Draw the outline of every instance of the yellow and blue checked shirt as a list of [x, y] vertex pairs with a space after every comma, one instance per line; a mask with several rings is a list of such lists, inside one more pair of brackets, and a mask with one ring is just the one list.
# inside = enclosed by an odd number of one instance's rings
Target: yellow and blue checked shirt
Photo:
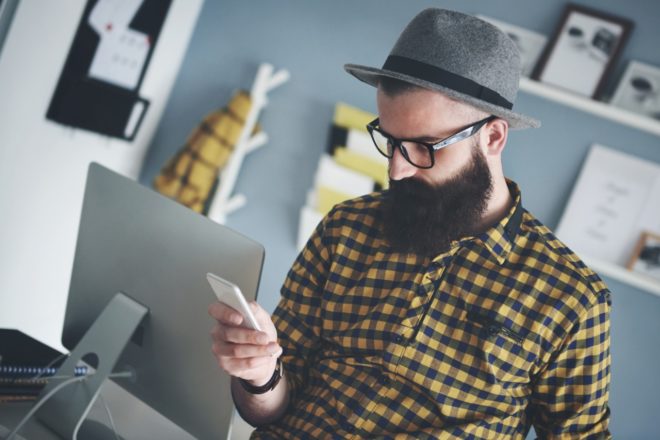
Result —
[[524, 439], [532, 424], [540, 438], [609, 438], [608, 392], [610, 375], [609, 329], [610, 295], [605, 283], [522, 206], [517, 186], [509, 181], [515, 204], [506, 217], [487, 232], [457, 241], [449, 251], [433, 258], [391, 252], [379, 231], [379, 204], [386, 193], [375, 193], [336, 206], [319, 225], [290, 270], [274, 318], [282, 347], [286, 375], [292, 390], [290, 407], [282, 420], [257, 430], [252, 438], [455, 438]]

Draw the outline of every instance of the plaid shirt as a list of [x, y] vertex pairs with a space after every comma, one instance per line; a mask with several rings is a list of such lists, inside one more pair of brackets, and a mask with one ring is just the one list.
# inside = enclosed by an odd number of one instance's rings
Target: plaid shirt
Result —
[[433, 258], [391, 252], [380, 231], [378, 209], [384, 193], [375, 193], [336, 206], [319, 225], [288, 274], [274, 318], [282, 347], [286, 375], [292, 390], [290, 407], [282, 420], [254, 431], [253, 438], [361, 438], [365, 437], [406, 438], [525, 438], [532, 423], [540, 438], [609, 438], [608, 392], [610, 376], [609, 329], [610, 294], [603, 281], [522, 206], [516, 184], [509, 182], [515, 204], [505, 218], [486, 232], [455, 242], [450, 250]]

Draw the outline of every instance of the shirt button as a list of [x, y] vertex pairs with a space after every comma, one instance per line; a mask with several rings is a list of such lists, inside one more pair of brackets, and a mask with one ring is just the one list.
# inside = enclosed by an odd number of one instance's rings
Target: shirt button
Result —
[[499, 332], [499, 327], [493, 324], [489, 326], [487, 330], [489, 335], [494, 336], [498, 334]]
[[397, 343], [402, 343], [404, 339], [403, 336], [397, 334], [394, 338], [394, 341]]

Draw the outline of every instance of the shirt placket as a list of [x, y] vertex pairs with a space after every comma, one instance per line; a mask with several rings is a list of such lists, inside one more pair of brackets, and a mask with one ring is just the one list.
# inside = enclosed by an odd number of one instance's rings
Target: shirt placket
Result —
[[[445, 272], [447, 264], [451, 258], [451, 254], [433, 260], [422, 272], [416, 281], [418, 287], [413, 293], [408, 309], [402, 312], [403, 319], [397, 329], [391, 333], [392, 339], [383, 356], [383, 364], [380, 369], [375, 375], [368, 394], [364, 396], [365, 410], [362, 415], [352, 423], [356, 431], [360, 431], [369, 422], [379, 405], [387, 404], [388, 397], [387, 392], [390, 387], [390, 380], [389, 375], [402, 373], [399, 365], [405, 351], [416, 345], [416, 336], [422, 325], [430, 304]], [[359, 435], [351, 435], [346, 438], [359, 438]]]

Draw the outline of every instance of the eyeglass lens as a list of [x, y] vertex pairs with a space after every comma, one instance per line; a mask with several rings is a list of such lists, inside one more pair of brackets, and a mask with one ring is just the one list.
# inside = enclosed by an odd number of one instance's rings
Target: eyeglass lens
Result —
[[[428, 147], [422, 144], [410, 141], [401, 142], [403, 149], [403, 153], [405, 158], [414, 165], [420, 167], [430, 167], [433, 163], [432, 154]], [[393, 149], [398, 147], [394, 143], [399, 143], [399, 141], [391, 140], [389, 139], [377, 130], [372, 130], [371, 133], [374, 143], [381, 154], [389, 158], [393, 158]]]

